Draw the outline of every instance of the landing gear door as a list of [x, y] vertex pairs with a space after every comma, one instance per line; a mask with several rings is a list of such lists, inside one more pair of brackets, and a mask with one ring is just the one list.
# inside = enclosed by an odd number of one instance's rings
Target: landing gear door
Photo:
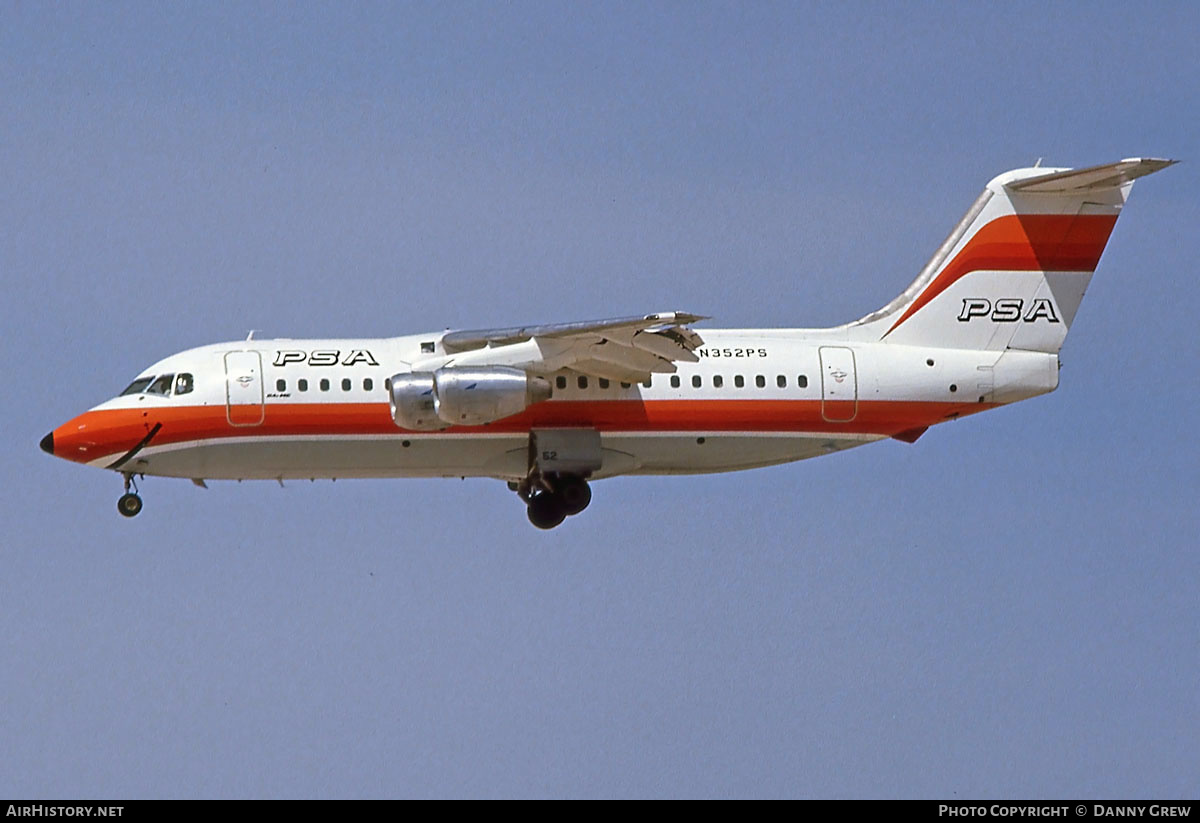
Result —
[[225, 365], [227, 381], [227, 419], [231, 426], [256, 426], [262, 423], [265, 415], [263, 382], [261, 357], [258, 351], [238, 351], [225, 353]]
[[531, 430], [530, 443], [530, 468], [544, 475], [559, 474], [586, 477], [599, 470], [603, 464], [603, 452], [599, 432], [594, 429], [554, 429]]
[[855, 359], [853, 350], [843, 347], [821, 347], [819, 351], [821, 363], [822, 393], [822, 417], [829, 422], [848, 422], [854, 419], [857, 413], [857, 380]]

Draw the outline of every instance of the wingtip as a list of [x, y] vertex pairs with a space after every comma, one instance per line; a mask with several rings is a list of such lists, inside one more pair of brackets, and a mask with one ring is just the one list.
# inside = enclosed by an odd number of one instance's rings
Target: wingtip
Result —
[[1122, 164], [1130, 164], [1145, 169], [1141, 176], [1155, 172], [1176, 164], [1181, 161], [1171, 158], [1145, 157], [1132, 157], [1130, 158], [1124, 158], [1119, 162]]
[[643, 316], [645, 320], [668, 324], [683, 325], [711, 319], [709, 316], [694, 314], [689, 312], [675, 311], [670, 312], [660, 312]]

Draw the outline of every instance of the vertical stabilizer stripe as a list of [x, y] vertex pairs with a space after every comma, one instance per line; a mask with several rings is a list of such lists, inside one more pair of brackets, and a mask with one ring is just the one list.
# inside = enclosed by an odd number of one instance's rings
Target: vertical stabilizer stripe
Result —
[[1037, 215], [1023, 214], [1000, 217], [988, 223], [972, 236], [964, 247], [920, 294], [884, 336], [890, 333], [961, 278], [975, 271], [1048, 271], [1094, 272], [1116, 221], [1116, 215]]

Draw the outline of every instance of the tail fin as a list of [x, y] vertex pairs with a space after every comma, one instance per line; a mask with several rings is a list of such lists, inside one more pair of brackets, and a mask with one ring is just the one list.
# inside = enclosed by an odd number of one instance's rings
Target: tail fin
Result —
[[1017, 349], [1058, 353], [1134, 180], [1173, 164], [1171, 160], [1136, 158], [1084, 169], [1027, 168], [1010, 171], [993, 179], [909, 288], [887, 306], [855, 323], [873, 338], [899, 343], [985, 350]]

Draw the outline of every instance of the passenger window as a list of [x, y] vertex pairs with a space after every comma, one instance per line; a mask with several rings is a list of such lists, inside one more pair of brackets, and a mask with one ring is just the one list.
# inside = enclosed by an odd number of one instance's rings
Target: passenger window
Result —
[[298, 390], [301, 392], [306, 392], [308, 389], [308, 383], [307, 379], [298, 379]]
[[713, 386], [716, 388], [721, 388], [723, 385], [723, 376], [719, 375], [715, 375], [713, 378]]
[[692, 378], [692, 386], [695, 388], [700, 388], [702, 384], [702, 378], [698, 375], [694, 375]]
[[599, 378], [599, 389], [608, 389], [610, 385], [610, 380], [603, 378]]
[[673, 388], [680, 388], [680, 377], [677, 375], [672, 375], [670, 379], [670, 386]]
[[144, 393], [146, 389], [152, 381], [154, 377], [148, 377], [144, 378], [140, 378], [134, 381], [122, 392], [122, 396], [138, 394]]
[[777, 375], [777, 386], [780, 388], [786, 388], [787, 384], [786, 376], [782, 375]]
[[588, 378], [585, 376], [579, 376], [577, 382], [579, 389], [587, 389], [588, 385]]
[[165, 396], [169, 395], [171, 390], [174, 379], [174, 373], [158, 376], [151, 385], [146, 389], [146, 393]]
[[623, 389], [627, 389], [631, 388], [631, 384], [627, 382], [622, 381], [620, 384]]
[[801, 388], [807, 388], [808, 384], [808, 380], [806, 375], [799, 375], [798, 378], [798, 386]]
[[282, 379], [277, 379], [276, 384], [276, 388], [277, 392], [286, 392], [286, 380]]
[[556, 387], [561, 390], [566, 389], [567, 385], [567, 380], [565, 376], [558, 376], [556, 379]]
[[735, 387], [740, 388], [744, 388], [744, 379], [742, 375], [735, 375], [734, 379], [734, 383]]
[[762, 375], [757, 375], [755, 379], [756, 386], [759, 388], [764, 388], [766, 384], [765, 377]]
[[642, 384], [645, 388], [651, 388], [652, 384], [652, 377], [644, 381]]
[[189, 373], [180, 373], [177, 377], [175, 382], [174, 393], [177, 396], [192, 392], [194, 386], [193, 375]]
[[341, 386], [343, 391], [350, 391], [352, 386], [352, 381], [348, 378], [344, 378], [341, 382]]
[[320, 380], [319, 387], [322, 392], [329, 391], [330, 387], [330, 381], [325, 378]]
[[373, 380], [370, 378], [364, 378], [363, 385], [363, 390], [369, 392], [373, 390]]

